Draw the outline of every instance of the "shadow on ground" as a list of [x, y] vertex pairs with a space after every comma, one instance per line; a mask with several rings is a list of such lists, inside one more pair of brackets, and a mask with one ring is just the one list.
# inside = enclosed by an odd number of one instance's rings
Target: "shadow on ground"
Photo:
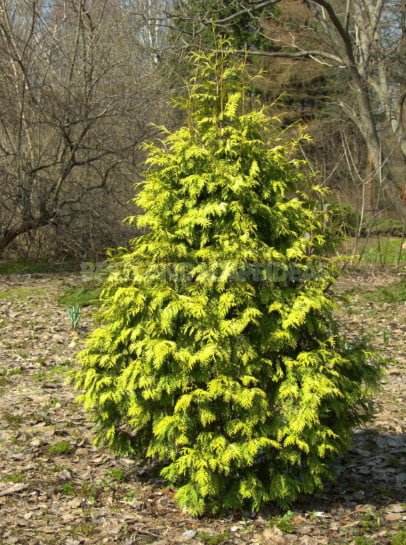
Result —
[[368, 504], [377, 508], [383, 507], [394, 502], [406, 502], [406, 434], [384, 434], [372, 428], [356, 432], [352, 447], [344, 458], [339, 461], [337, 475], [335, 481], [328, 484], [322, 492], [297, 503], [295, 507], [305, 511], [329, 511], [332, 506], [336, 507], [341, 505], [355, 509], [359, 506]]

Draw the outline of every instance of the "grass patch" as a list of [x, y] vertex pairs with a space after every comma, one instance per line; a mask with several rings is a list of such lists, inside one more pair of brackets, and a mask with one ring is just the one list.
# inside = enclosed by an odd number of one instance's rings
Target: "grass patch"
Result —
[[22, 369], [20, 368], [12, 368], [7, 371], [7, 376], [11, 376], [22, 375]]
[[399, 283], [388, 286], [377, 288], [376, 290], [369, 292], [365, 292], [363, 296], [366, 300], [370, 301], [386, 303], [401, 303], [406, 301], [406, 280], [401, 280]]
[[126, 480], [126, 476], [125, 471], [121, 468], [113, 468], [109, 470], [108, 470], [106, 474], [106, 476], [110, 481], [119, 482], [123, 482]]
[[47, 451], [48, 455], [52, 456], [67, 455], [68, 455], [74, 452], [75, 448], [67, 441], [60, 441], [48, 446]]
[[406, 545], [406, 530], [400, 530], [394, 535], [393, 536], [391, 540], [391, 545]]
[[64, 496], [71, 497], [76, 495], [76, 489], [75, 485], [71, 482], [68, 482], [61, 485], [60, 485], [59, 489], [60, 493]]
[[20, 483], [22, 483], [24, 479], [23, 480], [23, 475], [19, 473], [15, 473], [7, 475], [3, 477], [2, 476], [2, 480], [15, 484]]
[[67, 371], [68, 367], [66, 367], [70, 364], [69, 360], [66, 364], [61, 364], [52, 366], [49, 370], [51, 374], [64, 375]]
[[218, 534], [209, 534], [205, 532], [200, 532], [196, 534], [196, 538], [204, 543], [204, 545], [223, 545], [231, 536], [230, 532], [226, 531]]
[[92, 287], [71, 288], [61, 296], [59, 298], [59, 303], [68, 307], [78, 307], [80, 308], [88, 306], [97, 305], [99, 302], [99, 298], [101, 291], [101, 287], [90, 286]]
[[11, 413], [11, 412], [7, 411], [3, 412], [2, 416], [5, 422], [10, 426], [14, 428], [19, 428], [23, 423], [23, 417], [20, 415]]
[[402, 244], [406, 241], [400, 237], [371, 237], [366, 239], [360, 238], [356, 249], [356, 238], [351, 238], [347, 239], [342, 248], [342, 253], [349, 256], [354, 255], [354, 262], [357, 263], [359, 261], [366, 264], [371, 264], [393, 266], [400, 264], [406, 264], [406, 250], [402, 248]]
[[270, 524], [277, 527], [281, 532], [290, 534], [294, 532], [295, 528], [294, 523], [294, 515], [292, 511], [287, 511], [284, 515], [272, 517], [269, 520]]
[[88, 503], [92, 504], [96, 503], [100, 496], [103, 490], [102, 486], [98, 484], [91, 482], [84, 482], [77, 492], [77, 495], [83, 497]]
[[84, 521], [79, 524], [80, 525], [74, 526], [72, 528], [72, 536], [79, 537], [83, 537], [81, 536], [87, 537], [94, 536], [96, 530], [97, 530], [98, 526], [97, 524], [93, 522]]
[[68, 365], [69, 366], [71, 361], [67, 360], [66, 362], [60, 364], [47, 367], [36, 372], [31, 375], [32, 379], [40, 383], [45, 381], [49, 381], [54, 383], [59, 381], [61, 379], [63, 380], [69, 371]]
[[125, 493], [124, 498], [126, 502], [131, 502], [135, 499], [139, 497], [139, 493], [137, 490], [133, 489], [128, 489]]
[[393, 455], [386, 458], [388, 464], [392, 467], [397, 469], [402, 467], [403, 463], [403, 458], [399, 456], [400, 457], [394, 456]]
[[360, 529], [365, 532], [369, 532], [377, 529], [382, 525], [381, 517], [379, 512], [368, 511], [363, 514], [361, 520]]
[[368, 537], [362, 536], [356, 536], [353, 541], [354, 545], [375, 545], [375, 541], [372, 539]]
[[26, 300], [31, 297], [44, 297], [48, 295], [48, 292], [46, 288], [34, 287], [23, 287], [21, 286], [8, 289], [0, 292], [0, 301], [12, 301], [10, 300], [22, 301]]
[[17, 274], [40, 274], [45, 273], [68, 272], [77, 270], [77, 265], [70, 263], [62, 263], [62, 264], [42, 262], [27, 262], [17, 261], [15, 262], [4, 262], [0, 263], [0, 275]]
[[32, 379], [37, 382], [40, 383], [47, 381], [54, 383], [58, 382], [62, 379], [63, 381], [64, 376], [67, 372], [67, 368], [61, 365], [58, 365], [39, 371], [31, 375]]

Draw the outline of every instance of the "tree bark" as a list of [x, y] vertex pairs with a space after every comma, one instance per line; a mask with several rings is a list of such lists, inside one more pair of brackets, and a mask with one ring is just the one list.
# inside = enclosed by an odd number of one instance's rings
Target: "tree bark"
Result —
[[0, 237], [0, 257], [2, 257], [5, 249], [17, 238], [21, 235], [27, 233], [31, 231], [50, 224], [53, 217], [49, 216], [49, 217], [36, 218], [29, 220], [24, 221], [16, 225], [14, 225], [5, 230]]

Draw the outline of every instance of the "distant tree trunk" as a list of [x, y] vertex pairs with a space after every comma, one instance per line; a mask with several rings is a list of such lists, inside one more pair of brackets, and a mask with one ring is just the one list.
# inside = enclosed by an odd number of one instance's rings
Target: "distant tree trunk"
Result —
[[31, 231], [50, 224], [51, 220], [51, 217], [43, 217], [43, 218], [28, 220], [16, 225], [13, 225], [5, 230], [2, 234], [0, 238], [0, 257], [2, 257], [4, 250], [17, 238], [22, 235]]
[[[331, 71], [329, 75], [342, 85], [347, 83], [349, 89], [336, 96], [330, 95], [330, 102], [338, 104], [347, 117], [354, 123], [363, 139], [367, 155], [363, 163], [367, 170], [364, 175], [374, 180], [369, 185], [400, 195], [406, 164], [406, 25], [406, 9], [404, 0], [272, 0], [262, 2], [254, 0], [229, 0], [229, 16], [223, 18], [220, 12], [215, 22], [220, 33], [233, 24], [243, 14], [252, 18], [261, 29], [261, 47], [249, 47], [248, 52], [241, 49], [242, 54], [297, 60], [310, 59]], [[178, 17], [184, 15], [186, 22], [194, 4], [195, 10], [193, 21], [197, 29], [196, 17], [200, 17], [200, 25], [203, 30], [209, 22], [209, 15], [203, 10], [198, 0], [178, 0]], [[278, 5], [268, 23], [264, 7], [271, 8]], [[374, 201], [374, 191], [370, 191], [370, 200]], [[268, 39], [268, 47], [263, 47], [264, 39]]]

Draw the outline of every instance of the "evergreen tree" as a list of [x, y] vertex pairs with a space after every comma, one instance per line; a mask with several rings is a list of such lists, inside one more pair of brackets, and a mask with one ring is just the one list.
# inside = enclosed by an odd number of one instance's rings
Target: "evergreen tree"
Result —
[[162, 142], [148, 145], [147, 171], [136, 202], [146, 213], [130, 220], [147, 233], [133, 241], [130, 249], [118, 254], [103, 291], [98, 328], [90, 336], [75, 380], [85, 406], [93, 411], [98, 427], [98, 438], [121, 454], [158, 459], [163, 463], [162, 475], [177, 486], [176, 500], [192, 514], [247, 507], [258, 509], [264, 502], [275, 501], [285, 505], [300, 494], [314, 492], [330, 472], [331, 461], [348, 445], [352, 428], [370, 415], [370, 392], [379, 377], [379, 365], [367, 350], [342, 339], [332, 315], [334, 304], [328, 293], [335, 272], [324, 254], [323, 218], [312, 199], [317, 193], [305, 163], [294, 158], [299, 138], [289, 138], [279, 132], [277, 120], [249, 104], [245, 68], [234, 62], [232, 52], [226, 51], [192, 55], [195, 68], [187, 99], [179, 101], [187, 113], [187, 124], [175, 132], [166, 132]]
[[[172, 35], [181, 34], [183, 43], [187, 43], [189, 47], [194, 48], [198, 45], [200, 48], [211, 47], [216, 47], [216, 33], [220, 34], [236, 49], [247, 49], [251, 47], [269, 49], [269, 42], [261, 33], [263, 19], [275, 12], [275, 6], [255, 7], [251, 5], [251, 9], [243, 9], [240, 2], [235, 0], [177, 0], [174, 4], [171, 16], [172, 20]], [[213, 32], [216, 27], [218, 32]]]

